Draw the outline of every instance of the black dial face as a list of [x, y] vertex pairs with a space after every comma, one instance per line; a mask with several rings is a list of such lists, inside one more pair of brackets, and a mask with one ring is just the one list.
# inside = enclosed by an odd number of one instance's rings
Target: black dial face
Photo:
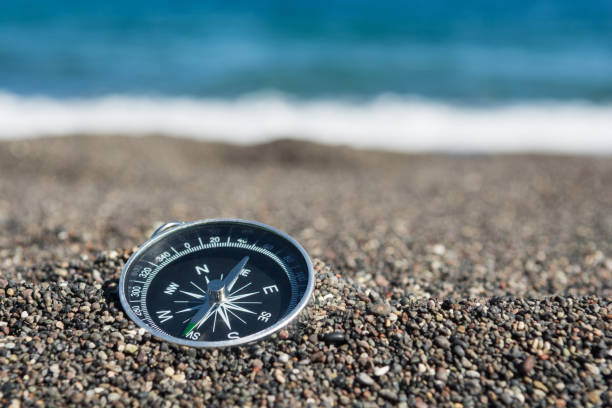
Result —
[[279, 329], [293, 318], [305, 303], [312, 290], [312, 269], [309, 259], [299, 244], [285, 234], [261, 224], [240, 220], [213, 220], [180, 225], [154, 238], [143, 246], [130, 260], [124, 269], [120, 285], [122, 303], [131, 318], [160, 338], [182, 344], [197, 346], [223, 346], [240, 344], [258, 339]]

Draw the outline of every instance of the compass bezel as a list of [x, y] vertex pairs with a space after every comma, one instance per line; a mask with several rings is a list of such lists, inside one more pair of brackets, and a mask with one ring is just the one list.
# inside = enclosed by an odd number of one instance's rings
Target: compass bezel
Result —
[[[264, 339], [286, 326], [294, 320], [304, 308], [308, 302], [314, 290], [315, 278], [311, 260], [304, 248], [293, 238], [284, 232], [266, 224], [251, 220], [236, 218], [211, 218], [182, 223], [176, 223], [166, 229], [164, 225], [159, 229], [131, 255], [122, 270], [118, 286], [120, 301], [125, 312], [135, 324], [159, 339], [184, 346], [203, 348], [219, 348], [243, 345]], [[208, 341], [186, 340], [171, 336], [165, 333], [156, 331], [133, 312], [125, 295], [126, 276], [133, 262], [151, 246], [163, 240], [168, 236], [196, 226], [220, 222], [240, 224], [263, 229], [286, 240], [296, 248], [302, 256], [306, 264], [308, 279], [306, 288], [302, 297], [293, 309], [277, 322], [263, 330], [241, 338], [218, 341]]]

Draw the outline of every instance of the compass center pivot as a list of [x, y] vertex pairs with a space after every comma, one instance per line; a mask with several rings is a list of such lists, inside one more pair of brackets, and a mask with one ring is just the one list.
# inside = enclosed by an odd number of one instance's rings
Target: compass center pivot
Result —
[[208, 284], [207, 291], [210, 301], [215, 302], [221, 302], [226, 299], [224, 283], [220, 279], [211, 280]]

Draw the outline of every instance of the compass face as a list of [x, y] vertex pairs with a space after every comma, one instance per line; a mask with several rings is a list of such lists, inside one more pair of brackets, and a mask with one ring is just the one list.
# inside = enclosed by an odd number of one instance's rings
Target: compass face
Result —
[[133, 255], [123, 269], [119, 285], [121, 302], [128, 315], [140, 326], [162, 339], [185, 345], [200, 347], [213, 347], [237, 345], [260, 339], [278, 330], [294, 318], [305, 305], [313, 289], [314, 281], [311, 263], [306, 253], [298, 243], [287, 235], [266, 225], [246, 220], [218, 219], [176, 225], [155, 235]]

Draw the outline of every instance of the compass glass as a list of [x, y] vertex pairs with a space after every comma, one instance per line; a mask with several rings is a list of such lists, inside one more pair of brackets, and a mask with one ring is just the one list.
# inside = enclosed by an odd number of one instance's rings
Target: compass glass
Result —
[[223, 346], [240, 344], [259, 339], [279, 329], [290, 321], [306, 303], [313, 286], [313, 274], [311, 264], [305, 252], [297, 242], [285, 234], [265, 225], [245, 220], [212, 220], [179, 225], [153, 237], [132, 256], [124, 268], [120, 282], [120, 295], [123, 306], [134, 321], [160, 338], [181, 344], [196, 346]]

